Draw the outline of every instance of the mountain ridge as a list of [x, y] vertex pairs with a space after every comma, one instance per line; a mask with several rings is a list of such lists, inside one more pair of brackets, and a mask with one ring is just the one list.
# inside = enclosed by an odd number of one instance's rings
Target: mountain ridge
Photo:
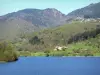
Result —
[[66, 15], [72, 18], [81, 17], [85, 18], [85, 16], [88, 16], [90, 18], [100, 18], [100, 12], [99, 8], [100, 6], [100, 2], [96, 3], [93, 3], [89, 5], [79, 9], [77, 9], [73, 11]]
[[[54, 27], [66, 24], [66, 23], [70, 23], [73, 22], [74, 19], [77, 19], [77, 17], [81, 17], [78, 19], [84, 20], [84, 18], [100, 18], [100, 11], [99, 9], [100, 5], [100, 1], [99, 3], [91, 4], [87, 6], [73, 11], [67, 15], [64, 14], [58, 10], [54, 8], [39, 9], [35, 9], [31, 8], [20, 10], [19, 11], [6, 14], [7, 15], [0, 16], [0, 34], [3, 34], [6, 35], [6, 39], [9, 36], [14, 35], [12, 34], [17, 35], [16, 33], [24, 33], [24, 34], [28, 32], [29, 34], [29, 32], [40, 31], [42, 29], [48, 28], [50, 27]], [[8, 34], [5, 34], [6, 33]], [[9, 35], [10, 34], [12, 35]], [[3, 35], [0, 35], [1, 36]]]
[[[18, 35], [15, 33], [15, 31], [18, 33], [32, 32], [40, 30], [45, 28], [58, 26], [59, 25], [63, 24], [65, 21], [66, 16], [59, 11], [53, 8], [51, 9], [52, 8], [48, 8], [43, 10], [37, 9], [26, 9], [20, 10], [16, 12], [5, 14], [7, 15], [0, 16], [0, 28], [1, 32], [0, 30], [1, 33], [3, 32], [7, 33], [7, 34], [5, 34], [3, 33], [5, 35], [7, 36], [5, 37], [10, 36], [12, 35], [6, 35], [9, 34], [14, 34]], [[11, 30], [9, 33], [8, 33], [9, 32], [4, 30], [6, 29], [4, 28], [8, 28], [8, 31], [9, 29]], [[2, 32], [2, 30], [2, 25], [4, 29]], [[11, 31], [12, 31], [13, 31], [12, 33]]]
[[[9, 19], [9, 18], [13, 17], [17, 18], [15, 17], [23, 19], [27, 21], [31, 21], [33, 24], [38, 25], [46, 25], [44, 26], [53, 25], [60, 25], [60, 23], [59, 21], [65, 18], [66, 16], [56, 9], [52, 8], [48, 8], [43, 10], [41, 9], [26, 9], [20, 10], [16, 12], [11, 13], [1, 16], [0, 15], [0, 20], [4, 19], [5, 20]], [[57, 24], [56, 22], [58, 21], [59, 23]], [[46, 24], [47, 23], [49, 24]]]

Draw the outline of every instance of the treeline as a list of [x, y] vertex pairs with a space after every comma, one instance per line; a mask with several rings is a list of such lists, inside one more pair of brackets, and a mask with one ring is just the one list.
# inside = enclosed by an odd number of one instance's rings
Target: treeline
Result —
[[86, 40], [89, 38], [95, 38], [96, 36], [96, 35], [100, 34], [100, 25], [98, 25], [97, 24], [96, 29], [87, 30], [82, 33], [79, 33], [73, 36], [72, 36], [69, 38], [67, 43], [69, 44], [73, 42], [76, 42]]

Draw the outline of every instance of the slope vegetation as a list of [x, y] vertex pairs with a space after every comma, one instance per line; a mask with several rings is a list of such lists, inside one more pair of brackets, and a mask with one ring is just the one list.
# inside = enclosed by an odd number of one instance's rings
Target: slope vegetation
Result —
[[[100, 25], [100, 23], [94, 22], [72, 22], [74, 23], [64, 25], [59, 27], [48, 29], [46, 29], [42, 31], [33, 33], [34, 34], [31, 34], [30, 38], [32, 38], [28, 41], [34, 46], [38, 45], [39, 47], [43, 46], [41, 47], [47, 48], [53, 48], [58, 45], [67, 45], [68, 43], [72, 43], [74, 40], [74, 42], [77, 41], [82, 40], [82, 36], [81, 38], [82, 34], [84, 36], [83, 39], [83, 40], [88, 38], [88, 34], [89, 35], [89, 37], [91, 32], [91, 37], [93, 37], [92, 35], [96, 36], [97, 35], [96, 32], [96, 28], [97, 30]], [[77, 38], [79, 35], [81, 39], [78, 38], [78, 40]], [[86, 36], [87, 38], [84, 37]], [[77, 40], [75, 40], [76, 38]], [[39, 48], [41, 49], [43, 48]]]

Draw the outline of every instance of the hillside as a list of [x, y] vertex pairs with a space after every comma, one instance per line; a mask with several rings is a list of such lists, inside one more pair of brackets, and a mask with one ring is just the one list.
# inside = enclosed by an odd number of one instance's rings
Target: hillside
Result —
[[[73, 23], [67, 24], [53, 28], [50, 28], [42, 30], [37, 32], [33, 32], [22, 35], [20, 37], [16, 37], [11, 43], [13, 44], [15, 50], [17, 50], [20, 56], [98, 56], [100, 55], [99, 48], [99, 44], [100, 28], [100, 21], [96, 20], [96, 21], [74, 21], [72, 22]], [[56, 46], [61, 46], [61, 47], [65, 46], [67, 48], [61, 51], [54, 51], [55, 47], [58, 47]]]
[[100, 5], [100, 1], [99, 3], [91, 4], [88, 6], [75, 10], [71, 12], [67, 15], [66, 15], [62, 13], [58, 10], [54, 8], [40, 9], [27, 9], [19, 10], [19, 11], [6, 14], [7, 15], [0, 16], [0, 39], [9, 39], [14, 38], [18, 36], [26, 34], [32, 32], [36, 31], [40, 31], [42, 29], [51, 28], [49, 27], [54, 27], [68, 23], [70, 23], [74, 20], [78, 20], [77, 19], [81, 21], [83, 21], [85, 19], [90, 18], [89, 21], [91, 18], [95, 20], [95, 19], [100, 18], [100, 13], [99, 9]]
[[[100, 42], [99, 44], [100, 39], [99, 41], [100, 35], [100, 22], [82, 22], [76, 21], [70, 24], [66, 24], [59, 27], [46, 29], [41, 31], [32, 33], [27, 35], [23, 37], [21, 41], [16, 41], [18, 42], [13, 43], [16, 47], [17, 49], [20, 53], [20, 55], [29, 56], [99, 56], [100, 54], [100, 49], [99, 51], [100, 45], [99, 47]], [[66, 47], [65, 49], [61, 50], [56, 50], [55, 52], [55, 49], [57, 46], [62, 47]]]
[[99, 8], [100, 6], [100, 2], [98, 3], [91, 4], [87, 6], [73, 11], [68, 14], [67, 17], [72, 18], [81, 17], [85, 18], [83, 17], [88, 18], [100, 18], [100, 12]]
[[37, 9], [28, 9], [20, 10], [16, 12], [5, 14], [7, 15], [0, 16], [0, 38], [9, 38], [7, 37], [11, 38], [12, 36], [12, 38], [19, 34], [20, 33], [24, 34], [28, 32], [28, 33], [31, 32], [38, 31], [38, 30], [50, 27], [59, 25], [64, 23], [65, 21], [66, 16], [59, 11], [55, 9], [51, 8], [48, 8], [43, 10]]
[[[76, 21], [70, 24], [66, 24], [59, 27], [53, 28], [45, 29], [41, 31], [28, 34], [23, 36], [22, 40], [24, 40], [24, 51], [26, 46], [26, 50], [32, 50], [30, 51], [35, 50], [33, 51], [43, 50], [54, 49], [55, 47], [56, 46], [60, 46], [58, 45], [62, 46], [69, 45], [67, 44], [74, 42], [72, 41], [77, 42], [79, 40], [84, 40], [88, 38], [88, 36], [91, 37], [93, 37], [97, 35], [98, 33], [99, 35], [99, 32], [97, 33], [96, 29], [100, 29], [99, 28], [100, 23], [98, 22], [80, 22]], [[23, 41], [20, 42], [23, 43]], [[26, 41], [26, 45], [25, 43]]]
[[64, 21], [66, 18], [65, 14], [62, 13], [56, 9], [52, 8], [49, 8], [45, 9], [41, 10], [43, 9], [27, 9], [16, 11], [18, 12], [9, 13], [0, 17], [0, 21], [7, 21], [11, 22], [12, 21], [16, 19], [14, 18], [19, 19], [21, 19], [31, 23], [34, 25], [43, 26], [48, 27], [49, 25], [49, 27], [53, 25], [59, 25], [63, 23], [64, 23]]

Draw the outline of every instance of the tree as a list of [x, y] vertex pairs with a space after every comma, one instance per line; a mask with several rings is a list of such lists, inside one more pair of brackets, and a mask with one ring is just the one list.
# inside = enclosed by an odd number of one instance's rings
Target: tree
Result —
[[30, 43], [34, 45], [35, 44], [40, 44], [41, 42], [41, 40], [37, 37], [39, 36], [34, 36], [33, 38], [29, 40]]
[[6, 42], [2, 41], [4, 42], [0, 42], [0, 61], [5, 61], [9, 62], [10, 61], [14, 61], [18, 59], [16, 52], [14, 50], [13, 45], [12, 47], [11, 43]]

